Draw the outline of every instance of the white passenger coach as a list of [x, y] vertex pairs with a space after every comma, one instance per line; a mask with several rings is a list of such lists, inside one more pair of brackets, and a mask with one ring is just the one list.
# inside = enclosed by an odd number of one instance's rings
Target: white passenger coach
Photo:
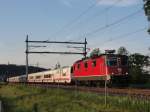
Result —
[[28, 74], [28, 78], [28, 80], [26, 75], [17, 76], [15, 77], [11, 77], [6, 80], [9, 82], [15, 82], [17, 83], [22, 82], [20, 83], [28, 81], [26, 82], [30, 83], [71, 83], [71, 67], [62, 67], [62, 68], [51, 70], [49, 70], [41, 72], [34, 73]]

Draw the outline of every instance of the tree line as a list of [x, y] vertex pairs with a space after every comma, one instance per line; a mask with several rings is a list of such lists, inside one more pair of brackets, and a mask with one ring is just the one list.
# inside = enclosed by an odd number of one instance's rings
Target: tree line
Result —
[[129, 83], [132, 84], [141, 85], [145, 84], [143, 85], [148, 85], [150, 88], [150, 57], [148, 55], [144, 55], [139, 53], [132, 53], [134, 54], [129, 53], [125, 47], [120, 47], [118, 50], [118, 54], [120, 54], [127, 55], [128, 57], [129, 73]]
[[[0, 67], [0, 81], [4, 81], [8, 78], [7, 77], [17, 76], [25, 74], [26, 70], [26, 66], [24, 65], [17, 65], [11, 64], [5, 65], [7, 64], [1, 64]], [[42, 71], [46, 70], [46, 69], [38, 67], [33, 66], [29, 66], [28, 69], [29, 69], [29, 73], [33, 73]]]

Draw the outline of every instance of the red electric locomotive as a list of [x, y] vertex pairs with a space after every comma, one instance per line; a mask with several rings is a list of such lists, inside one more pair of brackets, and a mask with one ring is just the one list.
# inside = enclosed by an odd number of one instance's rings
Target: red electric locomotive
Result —
[[110, 84], [115, 83], [113, 84], [118, 83], [116, 84], [120, 83], [126, 85], [128, 80], [128, 57], [126, 55], [112, 54], [113, 53], [109, 54], [109, 53], [107, 54], [103, 54], [96, 56], [92, 57], [77, 61], [73, 64], [72, 69], [73, 77], [72, 75], [73, 80], [82, 81], [95, 82], [93, 83], [98, 82], [107, 80], [107, 82], [112, 83]]

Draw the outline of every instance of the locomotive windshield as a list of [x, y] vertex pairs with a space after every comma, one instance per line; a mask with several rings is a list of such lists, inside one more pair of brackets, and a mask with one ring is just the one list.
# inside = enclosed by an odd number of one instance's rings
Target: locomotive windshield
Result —
[[107, 60], [107, 65], [110, 66], [117, 66], [117, 58], [116, 57], [112, 57]]
[[107, 65], [110, 66], [126, 66], [128, 63], [128, 57], [126, 56], [122, 56], [120, 57], [108, 57], [107, 61]]

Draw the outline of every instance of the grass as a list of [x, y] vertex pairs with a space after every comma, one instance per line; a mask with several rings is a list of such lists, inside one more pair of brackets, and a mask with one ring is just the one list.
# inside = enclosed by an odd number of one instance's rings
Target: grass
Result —
[[30, 87], [23, 85], [17, 85], [13, 86], [9, 85], [1, 85], [0, 88], [0, 98], [4, 103], [5, 112], [150, 112], [150, 101], [146, 100], [134, 99], [130, 97], [108, 96], [108, 103], [106, 107], [104, 104], [104, 96], [92, 93], [79, 92], [75, 91], [68, 91], [60, 89], [44, 89], [36, 87]]

